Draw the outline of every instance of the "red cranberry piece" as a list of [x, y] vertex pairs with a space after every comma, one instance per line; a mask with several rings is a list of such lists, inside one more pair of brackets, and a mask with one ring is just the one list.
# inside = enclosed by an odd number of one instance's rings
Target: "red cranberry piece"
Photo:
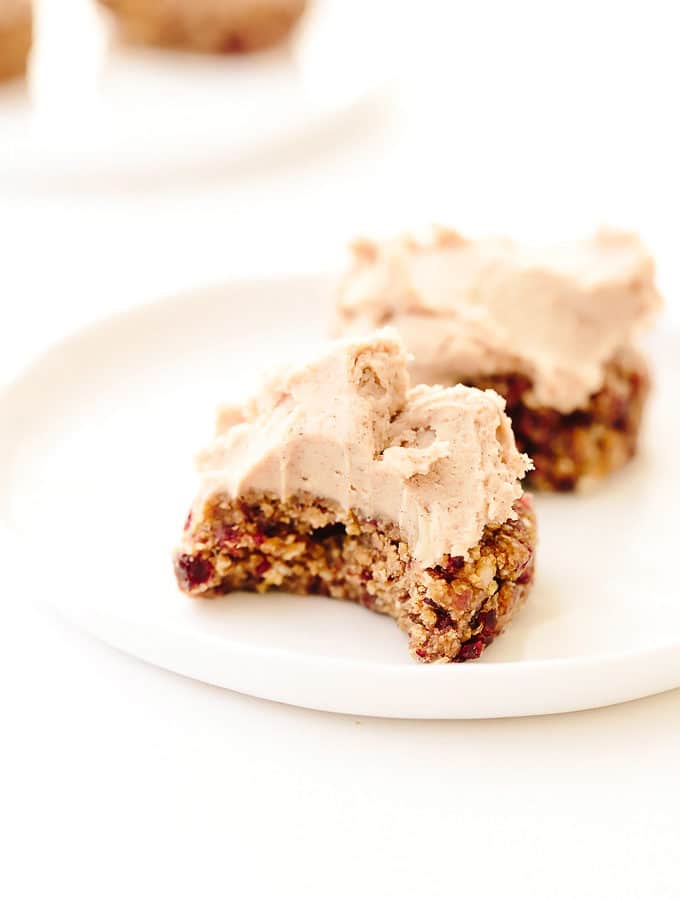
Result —
[[437, 617], [435, 624], [435, 629], [442, 630], [456, 627], [456, 623], [452, 618], [449, 612], [443, 608], [432, 602], [429, 603], [430, 607], [435, 613]]
[[514, 375], [507, 378], [507, 383], [503, 391], [508, 407], [516, 406], [521, 400], [524, 393], [530, 388], [532, 383], [527, 377], [519, 375]]
[[460, 661], [464, 661], [476, 659], [480, 656], [486, 644], [482, 638], [477, 638], [477, 639], [466, 642], [461, 647], [456, 659]]
[[451, 583], [456, 578], [459, 571], [464, 568], [465, 564], [464, 556], [456, 556], [454, 557], [449, 557], [443, 565], [438, 567], [433, 571], [436, 573], [447, 581], [447, 583]]
[[375, 604], [375, 597], [369, 593], [365, 592], [359, 601], [361, 605], [369, 609], [373, 608]]
[[486, 645], [494, 639], [495, 631], [497, 624], [497, 614], [495, 610], [490, 610], [484, 615], [483, 626], [480, 636]]
[[561, 421], [560, 414], [550, 409], [527, 409], [523, 410], [516, 419], [516, 426], [524, 438], [538, 445], [546, 444], [560, 427]]
[[527, 564], [524, 570], [520, 576], [516, 580], [516, 584], [521, 585], [528, 584], [532, 580], [533, 574], [533, 566]]
[[271, 567], [271, 564], [267, 560], [263, 559], [258, 563], [255, 569], [255, 574], [259, 577], [263, 576]]
[[214, 571], [213, 565], [209, 560], [199, 556], [195, 556], [188, 554], [181, 554], [177, 559], [175, 565], [175, 570], [180, 584], [186, 588], [192, 589], [208, 582], [212, 576]]
[[184, 531], [186, 531], [190, 528], [192, 521], [192, 511], [189, 511], [189, 512], [185, 521], [184, 527]]
[[215, 536], [217, 543], [223, 545], [237, 544], [241, 541], [243, 534], [241, 530], [232, 526], [228, 526], [223, 524], [219, 524], [216, 529]]
[[427, 658], [426, 652], [418, 647], [415, 652], [420, 658], [425, 659]]

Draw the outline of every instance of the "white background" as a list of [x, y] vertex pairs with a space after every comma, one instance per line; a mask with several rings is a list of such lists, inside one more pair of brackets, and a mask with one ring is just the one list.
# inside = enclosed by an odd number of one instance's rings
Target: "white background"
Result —
[[[18, 605], [5, 595], [0, 640], [0, 682], [4, 694], [0, 815], [4, 828], [0, 891], [6, 897], [367, 897], [678, 898], [680, 889], [680, 692], [590, 713], [529, 720], [433, 723], [358, 719], [301, 711], [230, 694], [153, 669], [106, 648], [58, 621], [46, 607], [50, 575], [37, 568], [21, 575], [35, 586], [35, 605]], [[639, 229], [659, 259], [660, 281], [676, 314], [680, 280], [676, 225], [679, 202], [677, 111], [680, 79], [674, 4], [669, 2], [394, 3], [383, 33], [375, 33], [376, 55], [399, 43], [401, 64], [395, 89], [384, 101], [308, 143], [242, 165], [93, 184], [0, 182], [0, 378], [6, 378], [55, 336], [113, 309], [189, 285], [241, 274], [326, 268], [341, 265], [343, 243], [359, 231], [391, 231], [436, 219], [468, 232], [509, 231], [530, 236], [579, 234], [604, 221]], [[77, 585], [78, 561], [74, 544], [73, 579]]]

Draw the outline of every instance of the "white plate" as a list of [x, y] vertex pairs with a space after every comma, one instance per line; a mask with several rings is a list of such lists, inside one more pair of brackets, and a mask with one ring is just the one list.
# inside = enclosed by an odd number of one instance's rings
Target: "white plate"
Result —
[[201, 680], [258, 696], [315, 708], [357, 714], [414, 717], [483, 717], [559, 712], [628, 700], [680, 685], [680, 602], [674, 565], [680, 491], [675, 473], [680, 432], [678, 417], [678, 336], [667, 334], [652, 347], [658, 384], [648, 419], [643, 449], [637, 461], [590, 496], [538, 497], [540, 536], [538, 579], [528, 605], [477, 663], [430, 667], [409, 661], [405, 637], [390, 620], [353, 605], [323, 598], [237, 594], [220, 601], [195, 602], [178, 593], [169, 560], [195, 486], [191, 465], [194, 452], [210, 435], [215, 404], [244, 393], [256, 372], [324, 335], [329, 313], [329, 283], [307, 277], [230, 284], [143, 307], [91, 327], [55, 346], [0, 396], [0, 521], [18, 546], [3, 572], [16, 575], [16, 588], [44, 594], [66, 616], [113, 645], [156, 664]]
[[[9, 178], [30, 177], [32, 182], [59, 179], [79, 182], [125, 176], [153, 176], [186, 168], [217, 170], [288, 145], [297, 146], [380, 96], [390, 79], [392, 44], [388, 41], [376, 52], [370, 29], [376, 14], [367, 22], [355, 2], [345, 7], [346, 0], [319, 0], [293, 38], [275, 50], [232, 57], [124, 47], [117, 43], [107, 15], [90, 0], [78, 0], [65, 7], [62, 0], [40, 0], [36, 43], [31, 61], [30, 90], [17, 101], [7, 90], [0, 93], [0, 174]], [[347, 47], [352, 46], [352, 66], [347, 66]], [[357, 38], [356, 17], [363, 18]]]

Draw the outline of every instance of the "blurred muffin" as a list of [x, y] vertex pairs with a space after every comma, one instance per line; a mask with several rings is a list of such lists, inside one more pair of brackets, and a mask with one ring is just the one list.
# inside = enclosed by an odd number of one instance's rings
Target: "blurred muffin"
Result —
[[32, 17], [30, 0], [0, 0], [0, 82], [25, 74], [31, 45], [32, 31]]
[[112, 10], [116, 16], [124, 39], [135, 43], [216, 53], [237, 53], [254, 51], [270, 47], [284, 40], [299, 20], [307, 4], [307, 0], [99, 0], [102, 4]]

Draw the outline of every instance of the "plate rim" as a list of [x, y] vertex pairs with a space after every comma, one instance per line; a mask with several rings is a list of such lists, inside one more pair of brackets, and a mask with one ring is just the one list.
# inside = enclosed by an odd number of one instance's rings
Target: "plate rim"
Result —
[[[279, 165], [277, 155], [292, 148], [314, 148], [316, 143], [337, 132], [346, 136], [361, 123], [372, 108], [388, 105], [397, 81], [394, 71], [387, 65], [368, 76], [350, 92], [322, 104], [309, 98], [285, 120], [235, 142], [215, 131], [209, 141], [194, 145], [188, 150], [175, 149], [169, 154], [160, 152], [163, 148], [156, 142], [153, 147], [131, 152], [132, 144], [127, 141], [105, 151], [103, 146], [89, 146], [79, 149], [70, 144], [66, 151], [54, 142], [55, 124], [45, 124], [56, 113], [51, 109], [37, 110], [26, 89], [7, 130], [7, 149], [0, 152], [2, 167], [0, 183], [18, 186], [32, 185], [32, 191], [48, 183], [64, 188], [86, 190], [93, 186], [114, 189], [132, 179], [133, 187], [141, 180], [157, 185], [173, 175], [185, 178], [205, 178], [205, 172], [238, 172], [243, 168], [265, 170]], [[68, 109], [68, 116], [81, 120], [87, 109]], [[163, 147], [167, 147], [168, 134], [163, 134]]]

